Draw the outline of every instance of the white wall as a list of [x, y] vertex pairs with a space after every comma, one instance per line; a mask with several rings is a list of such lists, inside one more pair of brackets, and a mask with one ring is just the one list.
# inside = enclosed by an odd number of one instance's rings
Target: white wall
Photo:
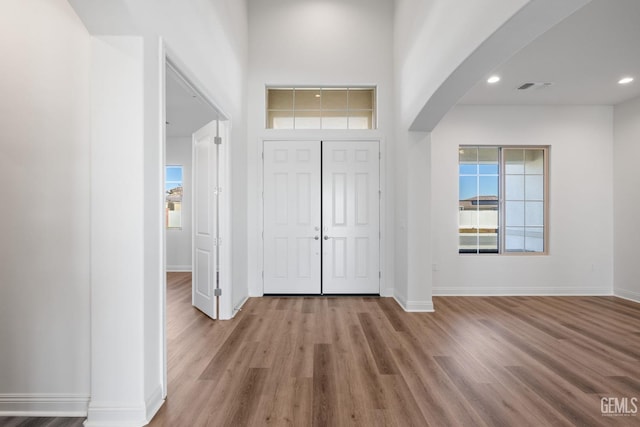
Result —
[[[613, 185], [613, 108], [604, 106], [567, 107], [481, 106], [458, 106], [447, 115], [432, 133], [432, 160], [431, 167], [434, 183], [432, 187], [433, 271], [434, 294], [611, 294], [613, 273], [613, 198], [611, 189]], [[499, 145], [550, 145], [549, 256], [461, 255], [457, 253], [458, 189], [457, 165], [458, 159], [458, 148], [460, 144]]]
[[190, 135], [185, 137], [175, 137], [167, 138], [166, 145], [166, 165], [179, 165], [183, 167], [183, 189], [182, 214], [182, 229], [167, 229], [166, 234], [166, 261], [167, 271], [191, 271], [192, 265], [192, 169], [192, 139]]
[[89, 153], [89, 86], [90, 36], [66, 1], [62, 0], [3, 0], [0, 16], [0, 51], [2, 55], [2, 77], [0, 81], [0, 173], [3, 185], [3, 206], [0, 224], [2, 243], [0, 249], [0, 415], [13, 412], [39, 412], [80, 415], [86, 412], [90, 384], [89, 326], [90, 182]]
[[[392, 67], [393, 5], [392, 0], [331, 0], [319, 2], [310, 0], [249, 0], [249, 28], [248, 138], [249, 194], [248, 254], [249, 290], [251, 295], [262, 295], [262, 242], [260, 236], [262, 228], [259, 214], [262, 205], [260, 193], [262, 187], [260, 144], [263, 138], [284, 138], [319, 139], [354, 137], [382, 139], [386, 147], [384, 163], [386, 167], [386, 211], [382, 214], [386, 220], [385, 250], [388, 255], [383, 270], [383, 280], [389, 279], [385, 286], [392, 286], [393, 268], [393, 157], [395, 148], [393, 138], [393, 71]], [[376, 85], [378, 89], [378, 131], [285, 131], [265, 130], [265, 85]]]
[[640, 234], [637, 230], [638, 216], [640, 212], [640, 200], [638, 162], [640, 158], [640, 97], [614, 107], [614, 213], [614, 293], [619, 296], [640, 301], [640, 266], [638, 262], [637, 250], [640, 245]]
[[481, 2], [461, 0], [395, 0], [395, 49], [396, 77], [401, 84], [399, 95], [400, 102], [400, 114], [404, 119], [401, 125], [408, 127], [425, 103], [452, 72], [490, 35], [530, 0], [485, 0]]
[[[92, 360], [92, 397], [87, 425], [123, 423], [136, 424], [151, 418], [161, 403], [166, 385], [163, 362], [163, 290], [164, 286], [162, 241], [163, 235], [163, 208], [164, 124], [162, 96], [164, 85], [164, 47], [178, 68], [224, 111], [233, 121], [231, 139], [233, 208], [239, 212], [233, 217], [232, 251], [246, 252], [245, 226], [246, 222], [246, 171], [244, 139], [246, 47], [247, 33], [245, 3], [225, 0], [183, 2], [141, 0], [68, 0], [95, 38], [94, 61], [107, 60], [120, 75], [119, 81], [95, 67], [91, 72], [96, 88], [102, 79], [106, 87], [113, 87], [113, 94], [104, 94], [113, 106], [110, 110], [94, 111], [91, 122], [100, 123], [117, 118], [117, 110], [129, 111], [132, 97], [142, 96], [142, 115], [134, 115], [132, 127], [143, 132], [127, 136], [133, 152], [140, 149], [140, 156], [124, 161], [127, 168], [122, 174], [131, 178], [127, 186], [142, 190], [142, 212], [134, 208], [124, 220], [130, 222], [141, 221], [139, 230], [126, 236], [116, 233], [128, 251], [142, 250], [142, 259], [137, 254], [125, 260], [120, 253], [110, 252], [110, 227], [94, 223], [92, 252], [107, 254], [99, 263], [111, 263], [111, 269], [92, 284], [92, 293], [100, 293], [109, 281], [116, 283], [116, 287], [127, 285], [131, 300], [104, 299], [92, 314], [92, 344], [94, 348], [109, 348], [120, 358], [125, 355], [129, 367], [139, 365], [141, 375], [129, 375], [127, 369], [120, 369], [94, 352]], [[234, 257], [234, 280], [232, 292], [225, 293], [221, 302], [221, 316], [231, 316], [232, 295], [246, 293], [244, 257]], [[109, 316], [99, 316], [101, 312], [116, 313], [132, 322], [131, 331], [119, 334], [120, 323], [108, 323]], [[106, 150], [107, 157], [128, 152], [116, 143], [109, 152], [109, 146], [97, 148]], [[123, 281], [119, 280], [119, 270], [136, 269], [135, 275]], [[92, 175], [95, 183], [109, 179], [106, 171], [98, 171]], [[101, 204], [109, 193], [91, 192], [96, 204]], [[105, 131], [107, 136], [92, 142], [106, 145], [109, 133]], [[129, 49], [129, 43], [139, 43], [141, 50]], [[122, 91], [119, 84], [130, 84], [129, 91]], [[141, 61], [141, 68], [132, 67], [131, 61]], [[98, 49], [103, 42], [115, 49]], [[137, 264], [139, 260], [143, 269], [139, 273]], [[94, 97], [97, 105], [102, 100]]]

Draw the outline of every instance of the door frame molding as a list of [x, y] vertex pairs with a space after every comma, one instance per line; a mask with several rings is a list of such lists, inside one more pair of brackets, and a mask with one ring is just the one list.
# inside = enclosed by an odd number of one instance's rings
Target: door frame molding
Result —
[[258, 245], [258, 268], [256, 272], [256, 282], [260, 284], [260, 293], [249, 295], [260, 297], [264, 295], [264, 280], [263, 276], [264, 266], [264, 202], [263, 198], [264, 190], [264, 163], [263, 159], [264, 147], [264, 142], [271, 141], [343, 141], [347, 142], [370, 141], [375, 141], [379, 143], [380, 161], [380, 167], [379, 184], [381, 193], [379, 209], [380, 229], [379, 254], [379, 267], [382, 274], [379, 282], [380, 288], [380, 297], [393, 296], [393, 288], [388, 287], [387, 276], [385, 269], [387, 256], [387, 195], [388, 191], [386, 187], [387, 179], [387, 154], [385, 138], [379, 135], [372, 135], [371, 137], [361, 136], [338, 135], [333, 134], [324, 138], [320, 133], [317, 137], [313, 137], [308, 134], [299, 137], [289, 134], [285, 136], [259, 137], [257, 143], [257, 152], [258, 198], [258, 219], [259, 223], [257, 239]]

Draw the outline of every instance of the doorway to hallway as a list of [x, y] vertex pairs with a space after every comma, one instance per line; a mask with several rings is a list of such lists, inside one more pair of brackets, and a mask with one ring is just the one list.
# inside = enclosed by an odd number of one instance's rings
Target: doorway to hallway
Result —
[[264, 159], [263, 224], [264, 263], [263, 282], [265, 294], [380, 294], [380, 141], [264, 141], [263, 152]]

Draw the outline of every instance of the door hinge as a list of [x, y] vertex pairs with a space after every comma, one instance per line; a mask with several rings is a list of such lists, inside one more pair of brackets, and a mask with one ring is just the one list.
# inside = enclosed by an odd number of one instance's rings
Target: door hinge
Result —
[[383, 277], [382, 276], [382, 274], [380, 270], [379, 272], [379, 278]]
[[222, 138], [218, 136], [215, 136], [214, 139], [214, 144], [218, 145], [222, 144]]
[[262, 274], [262, 279], [264, 279], [264, 271], [262, 271], [262, 273], [261, 276]]
[[222, 289], [220, 288], [214, 288], [214, 296], [221, 296], [222, 294]]
[[222, 239], [220, 238], [214, 238], [214, 246], [221, 246], [222, 243]]
[[379, 190], [379, 199], [381, 199], [382, 195], [382, 190]]
[[264, 152], [263, 153], [262, 151], [261, 156], [264, 161]]
[[262, 236], [262, 240], [264, 240], [264, 232], [263, 230], [261, 234]]
[[381, 159], [381, 152], [379, 152], [379, 159]]

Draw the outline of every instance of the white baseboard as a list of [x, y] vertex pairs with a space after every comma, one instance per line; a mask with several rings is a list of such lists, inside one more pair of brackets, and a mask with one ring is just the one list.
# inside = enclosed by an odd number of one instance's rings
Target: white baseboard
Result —
[[393, 297], [396, 301], [403, 309], [404, 311], [409, 312], [434, 312], [434, 307], [432, 301], [405, 301], [403, 297], [394, 295]]
[[618, 297], [640, 303], [640, 293], [633, 291], [622, 289], [614, 289], [614, 295]]
[[248, 301], [249, 297], [246, 297], [241, 301], [242, 302], [235, 307], [234, 306], [233, 312], [231, 318], [234, 318], [242, 309], [242, 308], [247, 301]]
[[467, 286], [442, 286], [433, 288], [433, 296], [608, 296], [612, 295], [611, 289], [595, 288], [554, 287], [489, 287]]
[[80, 394], [53, 394], [31, 393], [14, 394], [9, 393], [7, 394], [0, 394], [0, 416], [53, 417], [86, 417], [89, 400], [89, 396]]
[[113, 402], [97, 403], [89, 402], [88, 417], [84, 424], [87, 427], [140, 427], [148, 424], [164, 403], [162, 395], [162, 387], [158, 386], [147, 398], [145, 402], [139, 406], [125, 406], [118, 402]]
[[164, 403], [165, 401], [163, 398], [163, 388], [159, 385], [154, 391], [146, 400], [146, 406], [147, 410], [146, 412], [147, 422], [150, 422], [155, 415]]
[[84, 424], [87, 427], [140, 427], [148, 424], [147, 417], [146, 408], [143, 402], [138, 406], [125, 406], [118, 402], [106, 402], [97, 404], [90, 401], [88, 412], [88, 417]]
[[166, 272], [192, 272], [192, 266], [190, 265], [166, 265]]

